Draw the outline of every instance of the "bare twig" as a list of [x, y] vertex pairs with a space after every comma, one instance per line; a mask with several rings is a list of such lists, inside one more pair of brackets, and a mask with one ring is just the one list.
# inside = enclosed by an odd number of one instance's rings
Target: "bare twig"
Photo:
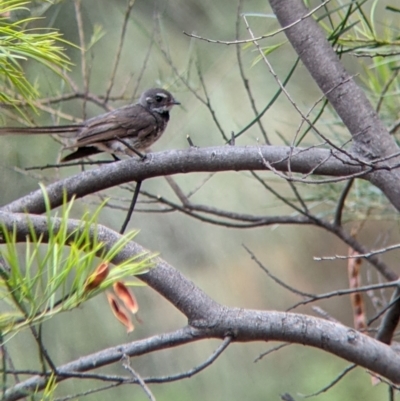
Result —
[[116, 74], [119, 64], [126, 33], [127, 26], [131, 12], [135, 2], [135, 0], [128, 0], [127, 8], [125, 12], [121, 30], [121, 34], [116, 53], [114, 60], [114, 64], [112, 70], [110, 78], [105, 94], [105, 102], [107, 102], [114, 84]]
[[317, 396], [329, 390], [335, 385], [339, 382], [341, 381], [341, 379], [358, 366], [354, 364], [351, 364], [346, 368], [333, 380], [326, 386], [314, 393], [310, 394], [304, 396], [304, 398], [309, 398]]
[[321, 8], [325, 6], [331, 0], [325, 0], [325, 1], [313, 9], [308, 13], [301, 18], [292, 23], [269, 34], [264, 35], [250, 39], [245, 40], [223, 41], [204, 38], [200, 36], [183, 32], [187, 36], [205, 41], [211, 43], [221, 44], [228, 45], [236, 45], [240, 44], [249, 43], [267, 38], [272, 37], [294, 26], [303, 20], [309, 17]]
[[[400, 285], [400, 281], [393, 281], [393, 282], [378, 284], [359, 287], [356, 289], [351, 289], [337, 290], [330, 292], [313, 296], [310, 298], [299, 302], [290, 307], [287, 311], [293, 310], [299, 306], [308, 304], [314, 302], [318, 300], [331, 298], [333, 297], [353, 294], [356, 292], [365, 292], [377, 289], [396, 287]], [[369, 321], [368, 325], [371, 323]]]
[[345, 185], [339, 198], [336, 209], [334, 221], [334, 225], [339, 226], [341, 226], [342, 222], [342, 215], [345, 205], [345, 203], [347, 196], [350, 192], [352, 186], [354, 182], [354, 179], [350, 179]]
[[396, 245], [387, 246], [387, 247], [376, 250], [371, 251], [367, 253], [351, 255], [339, 255], [323, 257], [314, 257], [314, 260], [319, 261], [345, 260], [351, 259], [354, 258], [368, 258], [376, 255], [383, 254], [389, 251], [396, 250], [400, 248], [400, 244], [394, 244]]
[[289, 343], [285, 343], [281, 344], [272, 348], [265, 352], [259, 355], [254, 361], [255, 363], [259, 361], [265, 357], [270, 354], [278, 351], [286, 347], [292, 345]]
[[[255, 116], [259, 116], [260, 113], [257, 109], [253, 95], [250, 86], [249, 81], [246, 76], [244, 71], [241, 53], [241, 48], [239, 44], [236, 47], [236, 54], [240, 76], [248, 97]], [[240, 27], [241, 15], [243, 0], [239, 0], [238, 5], [236, 23], [236, 40], [239, 40]], [[257, 119], [257, 123], [262, 134], [264, 139], [264, 142], [268, 145], [272, 145], [269, 139], [266, 131], [260, 119]]]
[[305, 297], [314, 297], [314, 295], [300, 291], [299, 290], [295, 288], [290, 286], [272, 274], [270, 272], [258, 259], [254, 254], [246, 245], [242, 244], [244, 248], [249, 254], [250, 255], [252, 260], [254, 260], [259, 267], [272, 279], [279, 285], [284, 288], [297, 295], [299, 295]]
[[86, 46], [84, 32], [82, 17], [81, 8], [81, 0], [74, 0], [75, 13], [76, 17], [80, 43], [81, 59], [80, 57], [81, 65], [81, 71], [83, 82], [83, 86], [85, 95], [83, 99], [82, 112], [83, 110], [83, 119], [86, 120], [86, 95], [89, 91], [89, 83], [88, 70], [86, 64]]
[[125, 354], [123, 357], [123, 367], [131, 373], [132, 377], [134, 377], [138, 382], [140, 386], [144, 391], [147, 396], [150, 400], [151, 401], [156, 401], [156, 399], [149, 388], [141, 377], [131, 366], [129, 357]]
[[137, 181], [135, 189], [130, 206], [129, 207], [128, 211], [122, 226], [120, 230], [120, 234], [124, 233], [129, 223], [135, 207], [140, 191], [140, 186], [141, 188], [142, 181]]

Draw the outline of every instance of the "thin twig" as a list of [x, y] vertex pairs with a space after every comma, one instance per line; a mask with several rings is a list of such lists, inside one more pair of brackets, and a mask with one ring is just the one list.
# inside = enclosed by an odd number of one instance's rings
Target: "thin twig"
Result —
[[123, 362], [122, 366], [131, 373], [131, 374], [138, 382], [140, 386], [150, 400], [151, 401], [156, 401], [156, 399], [149, 388], [141, 377], [131, 366], [130, 362], [130, 358], [126, 355], [124, 355], [123, 358]]
[[339, 255], [323, 257], [314, 257], [313, 259], [317, 261], [326, 261], [341, 260], [345, 260], [357, 258], [368, 258], [376, 255], [383, 254], [389, 251], [395, 250], [400, 248], [400, 244], [394, 244], [396, 245], [387, 246], [387, 247], [361, 254], [357, 253], [356, 255]]
[[259, 355], [254, 361], [255, 363], [259, 361], [265, 357], [266, 356], [270, 354], [278, 351], [288, 346], [293, 345], [290, 343], [284, 343], [282, 344], [281, 344], [272, 348], [265, 352]]
[[[291, 311], [299, 306], [304, 305], [323, 299], [328, 299], [334, 297], [352, 294], [358, 292], [365, 292], [377, 289], [396, 287], [399, 286], [400, 282], [398, 281], [393, 281], [393, 282], [378, 284], [371, 285], [360, 287], [353, 289], [349, 289], [337, 290], [330, 292], [322, 294], [315, 295], [308, 299], [299, 302], [291, 306], [287, 311]], [[370, 325], [370, 322], [367, 324]]]
[[184, 206], [188, 204], [189, 204], [188, 198], [187, 197], [177, 183], [175, 179], [171, 176], [166, 176], [164, 177], [167, 182], [176, 195]]
[[342, 215], [344, 208], [346, 199], [349, 193], [354, 182], [354, 179], [350, 179], [346, 184], [342, 191], [341, 195], [340, 195], [336, 209], [335, 216], [333, 224], [337, 226], [341, 226], [342, 224]]
[[252, 260], [254, 260], [259, 267], [273, 280], [279, 285], [284, 288], [297, 295], [299, 295], [305, 297], [314, 297], [314, 295], [312, 294], [306, 293], [296, 289], [296, 288], [290, 286], [272, 274], [270, 272], [257, 258], [254, 254], [246, 245], [242, 244], [244, 248], [249, 254], [250, 255]]
[[388, 80], [386, 81], [378, 100], [376, 107], [377, 114], [379, 112], [384, 99], [385, 95], [389, 89], [391, 85], [396, 79], [399, 73], [400, 73], [400, 68], [399, 70], [398, 68], [393, 70], [392, 74]]
[[82, 107], [83, 117], [84, 121], [86, 118], [86, 95], [89, 91], [89, 84], [88, 73], [86, 63], [86, 48], [84, 32], [82, 16], [81, 9], [81, 0], [75, 0], [74, 3], [76, 17], [79, 37], [80, 44], [81, 58], [81, 71], [83, 82], [83, 86], [85, 95], [83, 99], [83, 103]]
[[101, 161], [84, 161], [86, 162], [81, 161], [65, 163], [50, 164], [39, 166], [35, 166], [27, 167], [26, 166], [25, 171], [39, 170], [43, 170], [53, 168], [59, 168], [77, 166], [82, 166], [89, 165], [87, 166], [95, 165], [99, 165], [113, 163], [116, 161], [114, 160], [105, 160]]
[[[244, 71], [241, 53], [241, 47], [238, 43], [236, 46], [236, 54], [240, 76], [250, 102], [251, 107], [256, 117], [260, 114], [257, 109], [253, 95], [250, 86], [249, 81], [246, 76]], [[236, 23], [236, 40], [238, 40], [240, 31], [240, 25], [242, 10], [243, 0], [239, 0], [238, 5]], [[272, 145], [269, 139], [266, 131], [260, 119], [257, 119], [257, 123], [264, 139], [264, 142], [268, 145]]]
[[329, 390], [341, 380], [341, 379], [355, 368], [358, 366], [355, 364], [351, 364], [353, 365], [350, 365], [346, 368], [332, 381], [329, 384], [318, 391], [314, 393], [310, 394], [304, 396], [304, 398], [309, 398], [317, 396]]
[[127, 26], [129, 19], [129, 17], [135, 2], [135, 0], [129, 0], [128, 3], [127, 8], [125, 12], [123, 23], [122, 22], [121, 34], [115, 58], [114, 59], [114, 63], [109, 82], [106, 90], [105, 97], [105, 102], [107, 102], [114, 84], [116, 74], [119, 64], [123, 46], [125, 38]]
[[119, 232], [120, 234], [124, 234], [126, 228], [129, 223], [131, 218], [137, 201], [140, 191], [140, 186], [141, 188], [142, 181], [137, 181], [135, 189], [131, 203], [124, 221], [122, 226]]
[[325, 6], [331, 0], [325, 0], [325, 1], [313, 9], [302, 17], [290, 24], [271, 33], [250, 39], [244, 40], [225, 41], [209, 39], [194, 34], [190, 34], [186, 32], [183, 32], [184, 35], [211, 43], [221, 44], [228, 45], [233, 45], [249, 43], [267, 38], [272, 37], [294, 26], [299, 23], [303, 20], [309, 17], [321, 8]]

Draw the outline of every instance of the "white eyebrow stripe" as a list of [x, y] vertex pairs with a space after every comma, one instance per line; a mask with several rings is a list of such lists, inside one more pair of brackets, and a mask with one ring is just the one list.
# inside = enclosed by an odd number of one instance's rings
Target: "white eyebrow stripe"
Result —
[[158, 96], [166, 98], [169, 97], [164, 93], [159, 92], [159, 93], [156, 94], [156, 96]]

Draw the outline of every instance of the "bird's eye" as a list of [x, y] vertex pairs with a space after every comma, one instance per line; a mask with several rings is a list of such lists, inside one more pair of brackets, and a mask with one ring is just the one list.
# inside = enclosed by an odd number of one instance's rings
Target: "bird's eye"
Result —
[[156, 95], [155, 98], [156, 102], [159, 103], [163, 100], [163, 97], [158, 95]]

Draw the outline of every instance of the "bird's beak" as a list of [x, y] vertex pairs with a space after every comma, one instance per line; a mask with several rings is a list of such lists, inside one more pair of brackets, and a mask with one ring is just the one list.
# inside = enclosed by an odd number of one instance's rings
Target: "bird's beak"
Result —
[[182, 104], [178, 101], [174, 99], [173, 99], [170, 104], [173, 105], [179, 105]]

